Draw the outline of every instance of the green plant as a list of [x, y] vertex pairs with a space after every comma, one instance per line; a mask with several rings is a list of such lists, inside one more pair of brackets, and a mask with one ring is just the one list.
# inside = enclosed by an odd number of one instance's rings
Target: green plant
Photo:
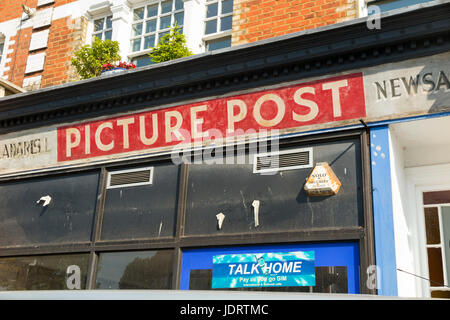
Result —
[[121, 60], [121, 56], [119, 54], [119, 44], [117, 41], [105, 40], [101, 40], [95, 37], [91, 45], [86, 45], [74, 52], [74, 56], [72, 57], [71, 62], [82, 79], [86, 79], [98, 76], [101, 74], [102, 66], [106, 64]]
[[149, 55], [154, 63], [158, 63], [172, 60], [180, 58], [189, 56], [193, 54], [186, 45], [186, 40], [184, 35], [179, 32], [180, 28], [177, 24], [172, 28], [171, 27], [170, 32], [161, 38], [158, 44]]

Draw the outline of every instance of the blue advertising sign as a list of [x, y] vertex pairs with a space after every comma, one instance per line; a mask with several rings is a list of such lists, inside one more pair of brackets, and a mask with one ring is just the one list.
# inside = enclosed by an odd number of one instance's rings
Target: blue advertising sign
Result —
[[213, 269], [212, 288], [234, 288], [257, 287], [266, 287], [307, 286], [315, 286], [315, 251], [297, 251], [295, 252], [261, 253], [231, 254], [213, 256]]

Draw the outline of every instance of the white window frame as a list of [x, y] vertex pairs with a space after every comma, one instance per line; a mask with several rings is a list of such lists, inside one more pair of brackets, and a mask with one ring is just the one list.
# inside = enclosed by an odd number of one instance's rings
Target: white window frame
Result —
[[[143, 55], [152, 52], [153, 47], [148, 48], [144, 48], [145, 41], [145, 37], [155, 35], [154, 46], [156, 46], [160, 39], [160, 34], [168, 32], [175, 24], [175, 15], [181, 13], [185, 14], [184, 4], [182, 9], [176, 9], [176, 0], [172, 0], [172, 10], [166, 13], [162, 13], [162, 4], [168, 0], [155, 0], [157, 1], [152, 1], [133, 6], [131, 10], [132, 20], [130, 24], [131, 26], [129, 42], [130, 40], [130, 48], [128, 56], [130, 60], [135, 57]], [[147, 7], [156, 5], [158, 5], [158, 10], [156, 16], [150, 17], [152, 18], [147, 18]], [[151, 20], [156, 20], [156, 30], [148, 33], [145, 32], [146, 23]], [[162, 17], [166, 17], [171, 16], [170, 22], [170, 26], [168, 28], [160, 29], [160, 21]], [[138, 20], [134, 20], [134, 11], [141, 8], [145, 9], [143, 18]], [[142, 31], [140, 35], [136, 36], [134, 35], [133, 26], [142, 22]], [[138, 51], [133, 51], [133, 41], [139, 39], [140, 39], [140, 47]], [[184, 34], [184, 23], [180, 26], [183, 30]], [[183, 22], [185, 18], [183, 17]]]
[[[231, 37], [232, 33], [232, 28], [228, 30], [220, 31], [221, 23], [222, 19], [230, 16], [233, 17], [233, 9], [230, 13], [222, 14], [222, 0], [205, 0], [204, 16], [203, 37], [204, 47], [207, 52], [208, 48], [207, 43], [210, 41], [219, 40], [222, 38]], [[207, 22], [214, 20], [217, 19], [216, 32], [214, 33], [206, 34], [206, 28]], [[207, 11], [208, 5], [215, 4], [213, 3], [217, 3], [217, 14], [211, 17], [207, 17]], [[235, 0], [232, 2], [237, 1]]]
[[[113, 17], [112, 13], [110, 14], [106, 14], [99, 17], [96, 17], [92, 19], [92, 28], [91, 39], [93, 40], [96, 35], [100, 40], [105, 40], [105, 33], [109, 31], [111, 31], [111, 39], [109, 40], [112, 40], [113, 34], [113, 28], [112, 21]], [[98, 20], [103, 20], [103, 29], [99, 30], [100, 31], [95, 31], [95, 21], [97, 21]], [[111, 27], [107, 29], [107, 18], [110, 17], [111, 19]], [[100, 34], [100, 37], [97, 35]]]
[[[435, 165], [414, 167], [404, 169], [405, 179], [405, 218], [408, 224], [408, 242], [410, 247], [406, 251], [404, 246], [400, 252], [396, 245], [397, 266], [401, 266], [403, 261], [407, 271], [417, 276], [410, 275], [399, 271], [396, 276], [402, 277], [404, 281], [407, 279], [407, 283], [413, 283], [412, 287], [406, 286], [406, 282], [401, 283], [403, 287], [408, 287], [408, 292], [407, 297], [411, 294], [417, 297], [431, 297], [431, 285], [421, 277], [429, 279], [428, 260], [428, 256], [426, 246], [426, 231], [423, 198], [423, 193], [437, 191], [450, 190], [450, 164]], [[393, 223], [402, 224], [399, 220], [402, 217], [393, 217], [398, 220]]]
[[[443, 278], [444, 282], [443, 286], [435, 286], [429, 285], [430, 294], [434, 291], [450, 291], [449, 285], [448, 278], [449, 280], [449, 276], [447, 273], [446, 261], [445, 248], [443, 247], [444, 243], [443, 227], [442, 222], [442, 207], [450, 207], [450, 203], [441, 203], [437, 204], [423, 205], [423, 213], [426, 208], [431, 208], [438, 207], [438, 212], [440, 239], [440, 244], [427, 244], [426, 239], [424, 244], [426, 249], [425, 251], [427, 255], [427, 264], [428, 262], [428, 248], [437, 248], [441, 249], [441, 259], [443, 274]], [[450, 190], [449, 188], [445, 190]], [[423, 226], [426, 228], [426, 225]], [[438, 190], [441, 191], [443, 190]], [[426, 192], [428, 191], [423, 191]]]

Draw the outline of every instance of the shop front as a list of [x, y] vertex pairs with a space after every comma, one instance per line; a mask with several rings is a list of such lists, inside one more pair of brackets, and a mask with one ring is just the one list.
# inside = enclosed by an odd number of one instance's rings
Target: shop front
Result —
[[[414, 219], [403, 196], [409, 192], [410, 173], [431, 162], [410, 163], [416, 158], [402, 147], [419, 146], [407, 124], [442, 119], [441, 129], [448, 123], [450, 62], [449, 16], [441, 13], [449, 8], [448, 2], [414, 11], [386, 15], [382, 30], [367, 31], [364, 19], [322, 29], [176, 61], [3, 99], [0, 114], [0, 290], [146, 289], [257, 291], [428, 296], [430, 290], [418, 280], [425, 257], [444, 264], [447, 251], [447, 200], [429, 192], [449, 189], [423, 189], [426, 222]], [[417, 245], [412, 240], [417, 232], [424, 234], [438, 223], [441, 236]], [[446, 291], [447, 268], [442, 267], [442, 280], [436, 289]], [[445, 163], [450, 163], [444, 151], [435, 156]], [[411, 29], [413, 21], [419, 21], [426, 27]], [[422, 145], [412, 151], [424, 154]], [[404, 271], [413, 273], [413, 280], [406, 277]]]

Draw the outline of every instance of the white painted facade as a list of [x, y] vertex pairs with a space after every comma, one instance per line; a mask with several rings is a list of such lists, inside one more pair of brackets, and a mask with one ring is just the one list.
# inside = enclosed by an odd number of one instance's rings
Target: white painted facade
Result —
[[450, 131], [450, 116], [439, 117], [398, 123], [390, 125], [390, 144], [393, 211], [395, 234], [396, 258], [397, 271], [398, 293], [400, 297], [430, 297], [430, 289], [429, 282], [421, 278], [429, 279], [428, 262], [427, 258], [424, 210], [422, 192], [450, 190]]

